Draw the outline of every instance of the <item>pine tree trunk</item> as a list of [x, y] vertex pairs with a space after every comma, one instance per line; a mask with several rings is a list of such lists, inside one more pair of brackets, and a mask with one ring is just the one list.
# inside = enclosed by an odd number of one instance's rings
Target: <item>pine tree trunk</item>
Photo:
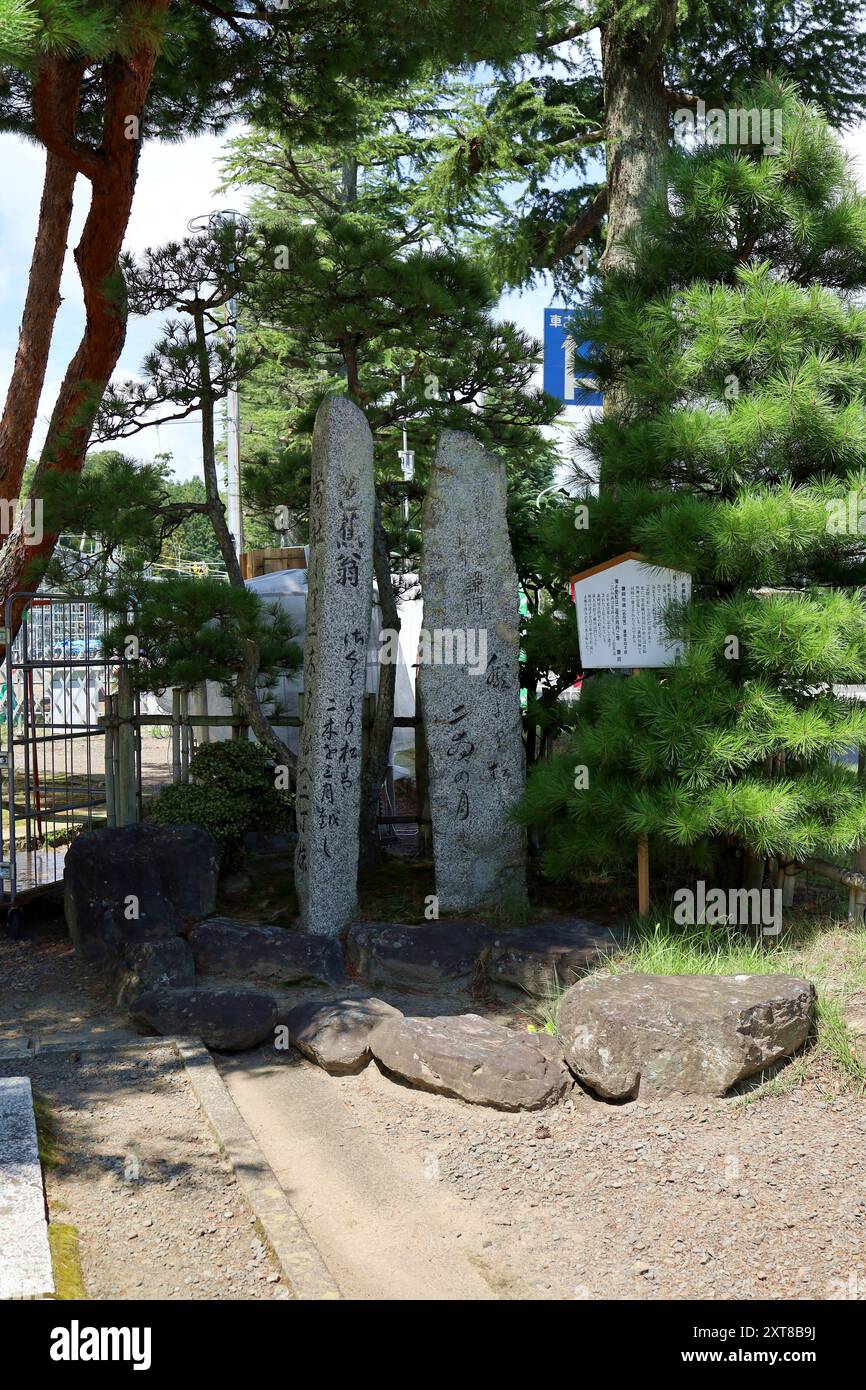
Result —
[[[82, 469], [94, 421], [106, 387], [122, 351], [126, 332], [125, 290], [118, 262], [132, 207], [140, 147], [140, 125], [157, 55], [152, 43], [144, 43], [128, 57], [118, 56], [105, 63], [103, 132], [99, 150], [89, 148], [59, 127], [51, 111], [38, 132], [47, 149], [90, 180], [92, 187], [90, 207], [75, 255], [85, 306], [85, 331], [69, 365], [56, 401], [29, 497], [39, 499], [40, 483], [46, 472], [77, 472]], [[30, 540], [20, 517], [0, 551], [0, 603], [27, 584], [34, 560], [47, 559], [53, 553], [58, 534], [46, 532], [38, 542]], [[155, 16], [167, 8], [170, 0], [149, 0], [147, 10]], [[20, 602], [12, 613], [12, 633], [18, 629], [24, 604]]]
[[[381, 861], [382, 853], [378, 836], [378, 809], [380, 792], [387, 770], [394, 725], [394, 703], [397, 664], [396, 659], [379, 665], [379, 684], [373, 724], [369, 732], [361, 781], [360, 838], [360, 862], [367, 868]], [[387, 539], [381, 519], [381, 509], [377, 496], [375, 507], [374, 568], [378, 591], [383, 630], [399, 634], [400, 619], [392, 584]]]
[[[60, 285], [65, 258], [77, 168], [66, 159], [48, 150], [36, 234], [15, 359], [0, 426], [0, 495], [9, 502], [18, 498], [46, 370], [57, 312], [61, 302]], [[83, 73], [79, 65], [59, 60], [46, 64], [34, 83], [34, 107], [38, 126], [41, 111], [50, 106], [52, 120], [72, 139]]]
[[[628, 239], [638, 223], [642, 207], [656, 186], [661, 165], [667, 153], [669, 141], [668, 107], [660, 55], [650, 56], [664, 39], [660, 32], [650, 52], [645, 38], [626, 41], [609, 27], [602, 32], [602, 51], [607, 161], [608, 212], [606, 244], [601, 263], [603, 275], [628, 266], [629, 260]], [[664, 37], [669, 33], [673, 17], [669, 15]], [[666, 20], [663, 14], [659, 22], [665, 26]]]
[[[675, 22], [676, 0], [660, 0], [657, 32], [649, 43], [644, 35], [624, 36], [609, 25], [602, 30], [601, 44], [603, 70], [607, 165], [607, 215], [606, 246], [599, 266], [603, 276], [628, 268], [630, 260], [629, 240], [638, 225], [642, 207], [655, 189], [669, 144], [669, 117], [661, 54], [666, 40]], [[624, 393], [618, 382], [605, 387], [604, 416], [618, 417], [623, 411]], [[603, 468], [599, 482], [605, 481]]]

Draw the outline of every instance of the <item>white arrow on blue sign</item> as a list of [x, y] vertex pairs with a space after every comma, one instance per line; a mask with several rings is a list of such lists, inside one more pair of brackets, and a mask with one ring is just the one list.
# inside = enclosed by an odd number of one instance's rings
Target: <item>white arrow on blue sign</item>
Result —
[[588, 355], [590, 344], [581, 344], [577, 351], [569, 326], [573, 311], [567, 309], [549, 308], [544, 311], [543, 366], [543, 384], [545, 392], [561, 400], [565, 405], [598, 406], [603, 405], [603, 396], [594, 378], [580, 361], [581, 355]]

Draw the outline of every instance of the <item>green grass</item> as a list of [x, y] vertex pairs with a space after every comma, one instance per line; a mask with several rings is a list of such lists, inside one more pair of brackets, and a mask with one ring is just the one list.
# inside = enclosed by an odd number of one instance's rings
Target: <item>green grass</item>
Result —
[[[866, 1057], [857, 1055], [853, 1035], [845, 1020], [845, 1005], [854, 993], [866, 988], [866, 929], [842, 926], [834, 919], [793, 916], [781, 938], [756, 938], [753, 934], [702, 925], [683, 927], [663, 917], [651, 926], [634, 920], [630, 925], [628, 944], [589, 973], [603, 974], [632, 972], [671, 975], [791, 974], [814, 981], [819, 996], [813, 1045], [779, 1070], [754, 1084], [740, 1099], [743, 1103], [788, 1091], [824, 1067], [830, 1072], [837, 1087], [866, 1093]], [[555, 978], [545, 996], [534, 1001], [531, 1027], [556, 1035], [561, 999], [568, 985]]]
[[33, 1092], [33, 1104], [37, 1135], [38, 1154], [43, 1170], [54, 1170], [60, 1167], [62, 1160], [61, 1151], [55, 1124], [47, 1099], [41, 1093]]
[[616, 973], [634, 972], [674, 975], [794, 973], [794, 957], [789, 946], [774, 938], [757, 939], [725, 928], [715, 929], [705, 926], [685, 927], [657, 921], [652, 929], [638, 927], [633, 930], [633, 944], [600, 969]]
[[79, 1255], [77, 1229], [69, 1223], [50, 1223], [48, 1227], [48, 1235], [55, 1289], [55, 1298], [60, 1301], [81, 1300], [87, 1297]]

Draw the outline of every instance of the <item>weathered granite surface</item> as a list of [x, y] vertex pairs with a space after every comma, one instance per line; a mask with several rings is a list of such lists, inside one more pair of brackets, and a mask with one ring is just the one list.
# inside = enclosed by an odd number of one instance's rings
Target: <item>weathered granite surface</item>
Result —
[[45, 1211], [44, 1195], [30, 1080], [25, 1077], [0, 1078], [0, 1300], [44, 1297], [55, 1293]]
[[252, 989], [192, 987], [162, 987], [142, 993], [134, 1002], [130, 1010], [131, 1022], [142, 1032], [154, 1032], [168, 1036], [186, 1036], [200, 1038], [206, 1046], [222, 1051], [238, 1051], [253, 1047], [273, 1036], [278, 1016], [277, 1004], [272, 996]]
[[298, 841], [294, 863], [302, 926], [315, 935], [337, 936], [356, 914], [363, 700], [372, 602], [374, 495], [372, 437], [363, 413], [344, 395], [324, 399], [317, 414], [313, 438], [310, 513], [310, 540], [304, 657], [304, 715], [297, 774]]
[[554, 1039], [514, 1031], [474, 1014], [430, 1018], [406, 1017], [383, 1022], [371, 1035], [370, 1046], [374, 1056], [388, 1071], [416, 1087], [482, 1105], [508, 1110], [531, 1110], [555, 1104], [574, 1083]]
[[579, 1079], [603, 1098], [620, 1099], [653, 1093], [723, 1095], [735, 1084], [799, 1049], [810, 1033], [816, 993], [811, 982], [787, 975], [667, 976], [633, 973], [593, 976], [575, 983], [562, 998], [558, 1031], [567, 1062]]
[[375, 997], [361, 998], [351, 997], [326, 1002], [308, 1001], [295, 1006], [279, 1020], [287, 1029], [291, 1044], [308, 1058], [333, 1075], [347, 1075], [361, 1070], [371, 1060], [370, 1037], [374, 1029], [386, 1019], [403, 1017], [399, 1010]]
[[114, 963], [129, 944], [173, 936], [214, 910], [218, 886], [219, 848], [215, 839], [203, 828], [193, 825], [164, 826], [142, 823], [120, 828], [102, 829], [77, 836], [68, 849], [64, 865], [64, 906], [69, 933], [76, 948], [86, 959]]
[[193, 928], [188, 935], [196, 970], [200, 976], [237, 978], [245, 983], [263, 983], [273, 987], [290, 986], [303, 981], [338, 985], [344, 978], [343, 960], [339, 942], [279, 927], [255, 924], [229, 918], [212, 918]]
[[117, 1001], [121, 1007], [128, 1007], [141, 994], [154, 988], [192, 986], [195, 978], [193, 956], [188, 942], [181, 937], [176, 937], [128, 944], [124, 949], [117, 973], [118, 992]]
[[509, 816], [524, 790], [524, 760], [519, 692], [519, 610], [518, 581], [507, 528], [505, 467], [467, 434], [445, 430], [440, 439], [423, 508], [421, 574], [424, 614], [418, 678], [423, 704], [429, 761], [430, 800], [437, 894], [442, 912], [475, 912], [490, 907], [522, 908], [526, 905], [525, 832]]
[[495, 939], [491, 927], [479, 922], [449, 922], [412, 925], [361, 922], [353, 924], [346, 939], [347, 958], [353, 972], [368, 983], [415, 989], [468, 988], [483, 969], [483, 959]]
[[586, 919], [573, 918], [564, 920], [553, 920], [497, 932], [485, 961], [485, 968], [491, 982], [542, 996], [557, 987], [564, 988], [597, 965], [623, 942], [622, 930], [601, 926]]

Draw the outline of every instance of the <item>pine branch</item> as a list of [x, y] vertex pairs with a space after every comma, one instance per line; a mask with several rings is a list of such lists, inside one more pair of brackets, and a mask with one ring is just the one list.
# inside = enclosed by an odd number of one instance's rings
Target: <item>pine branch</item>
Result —
[[592, 201], [580, 218], [563, 232], [553, 250], [547, 258], [545, 263], [548, 267], [574, 252], [576, 248], [597, 226], [606, 212], [608, 204], [608, 191], [606, 185], [597, 192]]

